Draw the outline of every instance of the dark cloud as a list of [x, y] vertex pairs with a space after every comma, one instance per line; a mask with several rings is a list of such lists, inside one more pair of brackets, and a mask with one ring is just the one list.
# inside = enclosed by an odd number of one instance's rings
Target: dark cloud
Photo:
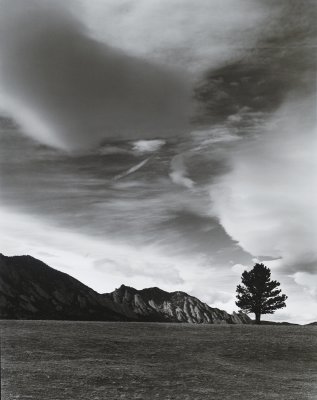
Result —
[[[231, 260], [238, 257], [241, 263], [251, 263], [251, 258], [250, 254], [242, 250], [235, 241], [229, 237], [217, 219], [206, 214], [202, 210], [208, 210], [208, 200], [206, 199], [205, 207], [200, 199], [200, 208], [198, 205], [196, 210], [192, 207], [171, 211], [169, 219], [161, 223], [158, 228], [163, 242], [172, 242], [177, 243], [181, 242], [183, 246], [181, 251], [191, 254], [206, 254], [206, 264], [207, 268], [213, 265], [225, 265], [229, 266]], [[201, 212], [199, 214], [199, 207]]]
[[107, 137], [116, 138], [153, 137], [159, 134], [168, 136], [184, 130], [187, 123], [189, 94], [187, 81], [181, 74], [125, 54], [118, 50], [89, 38], [83, 27], [71, 15], [64, 7], [54, 6], [48, 2], [12, 0], [3, 2], [1, 6], [1, 28], [0, 51], [1, 60], [0, 85], [3, 105], [31, 136], [45, 143], [68, 149], [90, 147]]
[[254, 114], [259, 112], [264, 115], [274, 112], [285, 100], [291, 93], [296, 92], [297, 96], [309, 95], [315, 91], [314, 85], [316, 73], [316, 50], [314, 45], [317, 31], [315, 22], [317, 15], [317, 2], [307, 1], [279, 1], [271, 5], [279, 17], [267, 21], [267, 27], [263, 32], [263, 36], [257, 40], [256, 46], [245, 51], [241, 56], [223, 66], [206, 72], [205, 77], [197, 86], [195, 90], [195, 96], [201, 104], [200, 116], [196, 116], [197, 123], [223, 123], [231, 116], [231, 122], [235, 122], [238, 127], [242, 128], [253, 123]]

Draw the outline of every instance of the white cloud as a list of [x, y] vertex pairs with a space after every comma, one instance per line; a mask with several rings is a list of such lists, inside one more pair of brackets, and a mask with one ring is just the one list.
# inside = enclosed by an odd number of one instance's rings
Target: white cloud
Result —
[[167, 141], [157, 139], [155, 140], [141, 140], [134, 142], [133, 146], [133, 150], [139, 153], [155, 152], [156, 151], [160, 149], [166, 142]]
[[317, 270], [315, 274], [303, 272], [298, 272], [293, 275], [294, 281], [299, 285], [303, 287], [305, 291], [309, 293], [312, 297], [315, 297], [317, 302]]
[[192, 139], [196, 146], [195, 146], [194, 150], [199, 151], [207, 148], [209, 151], [211, 147], [216, 145], [219, 146], [234, 142], [241, 139], [240, 137], [236, 135], [227, 127], [223, 125], [213, 125], [207, 129], [202, 129], [191, 132]]
[[296, 323], [304, 324], [317, 321], [317, 316], [316, 312], [317, 308], [317, 298], [316, 294], [317, 284], [316, 274], [312, 273], [297, 272], [297, 273], [290, 275], [285, 275], [282, 270], [281, 272], [275, 271], [273, 278], [278, 280], [281, 284], [282, 292], [288, 296], [286, 303], [287, 307], [284, 309], [277, 312], [269, 318], [276, 321], [288, 321]]
[[0, 230], [1, 252], [6, 255], [14, 255], [29, 254], [45, 262], [52, 267], [67, 273], [73, 276], [94, 289], [100, 292], [112, 291], [123, 283], [140, 288], [148, 286], [162, 286], [167, 290], [180, 290], [185, 283], [184, 279], [189, 272], [199, 267], [200, 259], [194, 256], [192, 258], [173, 255], [168, 255], [164, 249], [156, 245], [133, 246], [124, 241], [104, 239], [72, 232], [52, 224], [48, 225], [43, 220], [12, 211], [6, 208], [0, 208]]
[[185, 175], [187, 175], [187, 170], [183, 157], [184, 157], [181, 153], [180, 155], [174, 156], [171, 162], [171, 171], [169, 175], [172, 181], [173, 182], [178, 185], [183, 186], [189, 189], [193, 189], [195, 182]]
[[143, 57], [191, 71], [202, 71], [208, 68], [217, 66], [240, 53], [243, 48], [253, 47], [257, 40], [258, 34], [270, 12], [261, 2], [252, 0], [198, 0], [194, 2], [190, 0], [140, 0], [136, 1], [124, 0], [81, 0], [84, 10], [82, 14], [85, 22], [89, 27], [92, 35], [103, 41], [109, 41], [118, 47]]
[[147, 164], [150, 159], [151, 158], [146, 158], [146, 159], [137, 164], [133, 166], [123, 173], [120, 174], [114, 177], [114, 180], [118, 180], [132, 174], [142, 168], [143, 166]]
[[231, 115], [227, 118], [228, 122], [230, 122], [234, 123], [241, 122], [242, 118], [241, 114], [237, 114], [239, 113]]
[[249, 268], [251, 267], [240, 264], [236, 264], [232, 266], [231, 269], [235, 274], [240, 275], [246, 270], [251, 269]]
[[316, 210], [317, 194], [316, 188], [317, 162], [316, 156], [317, 144], [316, 130], [312, 125], [311, 107], [312, 103], [310, 98], [308, 101], [289, 102], [283, 106], [264, 130], [261, 136], [243, 142], [227, 155], [232, 168], [229, 173], [221, 177], [211, 187], [210, 193], [213, 203], [213, 210], [229, 235], [241, 245], [243, 249], [256, 256], [282, 257], [276, 264], [288, 270], [315, 270], [317, 260], [317, 214]]

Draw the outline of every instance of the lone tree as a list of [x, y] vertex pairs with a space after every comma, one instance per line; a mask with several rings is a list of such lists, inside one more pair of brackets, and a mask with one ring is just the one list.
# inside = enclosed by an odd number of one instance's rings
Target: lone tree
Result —
[[275, 280], [271, 280], [271, 270], [264, 265], [256, 263], [252, 270], [243, 272], [242, 277], [242, 285], [238, 285], [236, 290], [237, 294], [237, 298], [236, 305], [247, 313], [254, 313], [256, 324], [260, 324], [262, 314], [273, 314], [275, 310], [286, 307], [285, 301], [288, 297], [284, 294], [281, 294], [281, 289], [277, 289], [281, 284]]

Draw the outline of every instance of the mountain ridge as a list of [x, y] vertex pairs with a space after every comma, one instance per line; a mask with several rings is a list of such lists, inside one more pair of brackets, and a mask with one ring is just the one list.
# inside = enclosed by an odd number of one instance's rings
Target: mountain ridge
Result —
[[100, 294], [66, 273], [58, 271], [39, 260], [29, 255], [7, 257], [0, 253], [0, 319], [50, 319], [73, 320], [102, 321], [132, 321], [202, 323], [246, 324], [251, 323], [251, 319], [244, 313], [231, 313], [211, 307], [197, 298], [181, 291], [167, 292], [157, 287], [147, 288], [139, 290], [122, 284], [119, 288], [110, 293]]
[[144, 318], [148, 319], [155, 318], [167, 322], [213, 323], [227, 323], [231, 324], [242, 323], [251, 323], [251, 319], [244, 313], [236, 313], [230, 314], [220, 309], [211, 307], [197, 298], [181, 291], [167, 292], [159, 288], [155, 287], [138, 290], [124, 285], [122, 285], [112, 293], [103, 294], [117, 306], [113, 309], [119, 312], [128, 312], [130, 317], [137, 318]]
[[101, 298], [99, 294], [71, 276], [65, 273], [56, 270], [39, 260], [28, 255], [7, 257], [0, 253], [0, 318], [15, 319], [39, 319], [92, 320], [123, 320], [123, 316], [119, 315], [109, 308], [105, 300]]

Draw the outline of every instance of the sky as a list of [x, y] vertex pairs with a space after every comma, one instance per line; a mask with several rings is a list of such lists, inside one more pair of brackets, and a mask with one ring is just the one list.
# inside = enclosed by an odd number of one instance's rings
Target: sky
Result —
[[188, 0], [72, 0], [68, 2], [43, 0], [3, 0], [0, 7], [0, 251], [6, 255], [29, 254], [74, 277], [101, 293], [110, 292], [124, 284], [138, 288], [157, 286], [168, 291], [182, 290], [213, 306], [231, 312], [235, 309], [235, 290], [243, 271], [251, 269], [257, 261], [269, 266], [288, 298], [286, 308], [264, 318], [269, 320], [308, 323], [317, 320], [317, 274], [316, 149], [316, 2], [309, 0], [198, 0], [194, 3]]

